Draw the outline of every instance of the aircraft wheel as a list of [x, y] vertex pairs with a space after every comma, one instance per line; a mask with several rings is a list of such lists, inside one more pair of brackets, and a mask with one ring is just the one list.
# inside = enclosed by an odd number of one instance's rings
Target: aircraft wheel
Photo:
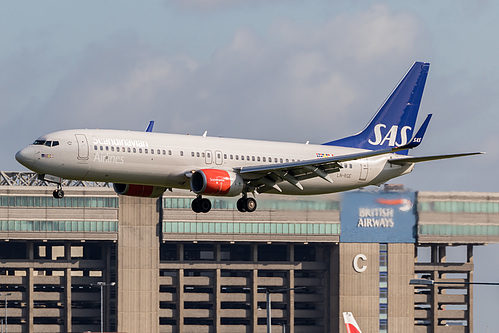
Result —
[[237, 206], [236, 204], [238, 211], [242, 212], [246, 212], [246, 208], [245, 199], [243, 198], [241, 198], [237, 200]]
[[200, 204], [201, 212], [203, 213], [207, 213], [211, 210], [212, 204], [211, 206], [211, 201], [209, 199], [203, 198], [205, 199], [197, 199], [200, 200]]
[[201, 213], [201, 203], [199, 198], [197, 198], [193, 200], [191, 206], [192, 210], [196, 213]]
[[245, 208], [247, 212], [251, 212], [255, 211], [257, 207], [257, 203], [255, 199], [251, 198], [246, 198], [245, 203]]
[[61, 199], [64, 198], [64, 191], [61, 189], [57, 189], [53, 191], [53, 197], [57, 199]]

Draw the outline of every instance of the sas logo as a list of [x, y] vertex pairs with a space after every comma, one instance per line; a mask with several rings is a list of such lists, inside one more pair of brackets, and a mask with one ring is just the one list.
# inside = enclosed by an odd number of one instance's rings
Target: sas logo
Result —
[[411, 200], [407, 199], [383, 199], [379, 198], [381, 199], [377, 199], [377, 202], [383, 205], [396, 205], [394, 206], [400, 205], [399, 210], [403, 212], [406, 212], [412, 209], [413, 206]]
[[387, 126], [384, 124], [377, 124], [374, 128], [375, 141], [369, 140], [367, 141], [373, 145], [384, 145], [387, 140], [388, 142], [388, 146], [402, 146], [408, 143], [408, 131], [412, 131], [412, 128], [409, 126], [405, 126], [400, 129], [400, 136], [401, 142], [396, 142], [399, 130], [397, 125], [393, 125], [387, 133], [384, 135], [382, 129], [386, 129]]

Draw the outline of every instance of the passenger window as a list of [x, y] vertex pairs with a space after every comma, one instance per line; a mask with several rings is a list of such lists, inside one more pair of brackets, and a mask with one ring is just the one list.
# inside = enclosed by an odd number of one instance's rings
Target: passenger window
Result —
[[283, 159], [281, 157], [280, 159], [280, 163], [283, 163]]
[[169, 155], [172, 155], [172, 151], [170, 149], [168, 152]]
[[260, 161], [260, 157], [258, 155], [257, 160], [259, 163]]
[[247, 160], [250, 161], [250, 157], [248, 156], [246, 156]]
[[114, 151], [114, 146], [111, 146], [111, 151], [115, 152]]
[[151, 151], [151, 154], [154, 154], [154, 149], [149, 150]]
[[217, 153], [217, 159], [220, 159], [221, 158], [221, 154], [219, 153]]
[[148, 153], [148, 149], [145, 149], [145, 153], [147, 154]]
[[211, 158], [211, 155], [208, 151], [207, 156], [207, 158]]
[[103, 151], [103, 146], [100, 146], [100, 150]]
[[235, 159], [238, 160], [239, 160], [239, 156], [237, 155], [235, 155]]
[[263, 157], [263, 162], [266, 162], [266, 157]]
[[244, 155], [241, 155], [241, 160], [244, 160]]
[[286, 159], [286, 163], [290, 162], [289, 161], [289, 159]]
[[230, 159], [233, 160], [233, 156], [234, 155], [230, 154]]
[[136, 153], [136, 148], [133, 148], [133, 153]]
[[193, 152], [191, 152], [191, 156], [194, 157], [195, 157], [195, 153]]
[[278, 163], [278, 159], [276, 158], [274, 158], [274, 162], [277, 163]]
[[198, 151], [196, 154], [197, 157], [200, 157], [200, 153]]
[[95, 144], [94, 149], [94, 150], [98, 150], [98, 148]]
[[142, 153], [142, 148], [139, 148], [139, 153]]
[[130, 153], [131, 152], [131, 148], [127, 148], [127, 152]]
[[180, 156], [183, 156], [184, 155], [183, 151], [180, 151]]
[[109, 151], [109, 146], [106, 146], [106, 151]]
[[161, 153], [160, 149], [157, 149], [157, 154], [160, 155]]
[[350, 164], [350, 168], [353, 168], [353, 166], [354, 165]]
[[166, 151], [165, 150], [162, 151], [164, 156], [165, 154], [166, 156]]

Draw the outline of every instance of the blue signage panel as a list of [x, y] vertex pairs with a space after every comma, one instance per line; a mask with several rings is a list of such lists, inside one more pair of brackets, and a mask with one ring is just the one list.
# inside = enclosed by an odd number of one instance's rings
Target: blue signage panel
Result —
[[415, 206], [416, 192], [347, 192], [342, 195], [341, 208], [341, 227], [340, 242], [347, 242], [399, 243], [414, 243], [416, 232], [416, 208]]

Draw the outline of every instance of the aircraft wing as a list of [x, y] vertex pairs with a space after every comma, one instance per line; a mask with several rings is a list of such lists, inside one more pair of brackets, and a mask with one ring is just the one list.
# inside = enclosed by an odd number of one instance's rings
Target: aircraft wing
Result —
[[286, 181], [303, 191], [303, 186], [299, 183], [302, 180], [319, 177], [331, 183], [333, 182], [329, 175], [331, 173], [339, 172], [342, 167], [340, 163], [370, 157], [398, 152], [417, 147], [421, 142], [429, 122], [431, 118], [431, 114], [426, 118], [421, 127], [411, 141], [403, 146], [377, 150], [370, 150], [357, 153], [340, 155], [331, 157], [315, 159], [284, 163], [235, 168], [234, 171], [240, 174], [243, 179], [250, 182], [250, 185], [260, 193], [273, 189], [282, 192], [277, 183]]
[[429, 161], [452, 158], [458, 157], [475, 155], [484, 154], [484, 152], [473, 152], [469, 153], [462, 153], [454, 154], [438, 155], [428, 156], [414, 157], [410, 157], [398, 158], [390, 160], [389, 161], [390, 163], [398, 165], [403, 165], [409, 163], [416, 163], [428, 161]]
[[277, 183], [283, 181], [287, 181], [299, 189], [303, 190], [303, 186], [299, 182], [303, 180], [316, 177], [320, 177], [329, 182], [333, 182], [329, 175], [331, 173], [339, 172], [342, 167], [340, 163], [369, 157], [391, 153], [402, 150], [406, 150], [408, 148], [392, 148], [373, 151], [367, 151], [358, 153], [335, 156], [326, 158], [322, 158], [292, 162], [275, 164], [235, 168], [234, 171], [238, 172], [244, 180], [250, 181], [250, 184], [261, 193], [269, 190], [273, 188], [279, 191], [281, 191]]

